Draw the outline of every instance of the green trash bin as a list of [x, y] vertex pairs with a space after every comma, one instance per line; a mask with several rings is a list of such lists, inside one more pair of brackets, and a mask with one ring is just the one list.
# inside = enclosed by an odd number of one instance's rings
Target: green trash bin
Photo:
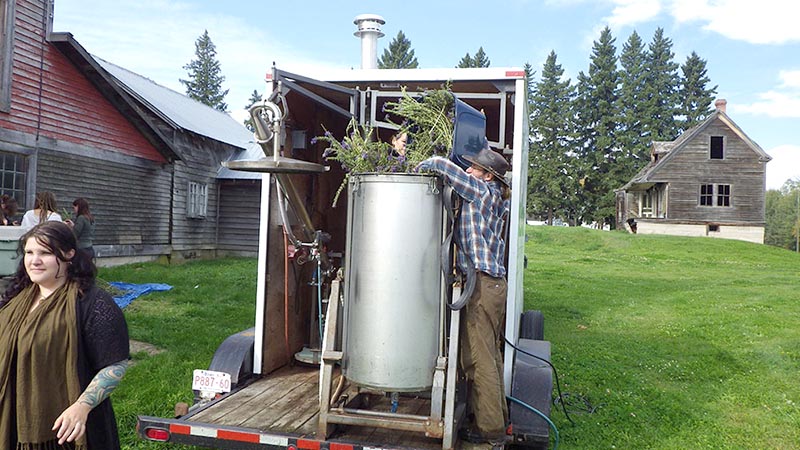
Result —
[[19, 263], [19, 257], [17, 251], [19, 239], [27, 230], [19, 226], [0, 226], [0, 276], [9, 276], [15, 273]]

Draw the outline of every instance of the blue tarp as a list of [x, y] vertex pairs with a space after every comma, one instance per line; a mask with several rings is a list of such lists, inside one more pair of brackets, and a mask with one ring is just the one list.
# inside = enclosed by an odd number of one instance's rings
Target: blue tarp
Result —
[[120, 308], [123, 308], [130, 304], [132, 301], [140, 296], [150, 292], [159, 291], [166, 291], [172, 289], [172, 286], [165, 284], [154, 283], [142, 284], [136, 284], [120, 282], [109, 282], [110, 285], [124, 292], [124, 294], [114, 297], [115, 301]]

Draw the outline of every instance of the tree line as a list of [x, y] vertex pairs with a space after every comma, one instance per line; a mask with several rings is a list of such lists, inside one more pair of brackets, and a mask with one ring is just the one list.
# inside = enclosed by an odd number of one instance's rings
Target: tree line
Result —
[[[587, 69], [578, 73], [575, 81], [565, 76], [554, 49], [549, 53], [538, 78], [530, 63], [525, 65], [530, 120], [527, 216], [551, 223], [557, 219], [576, 225], [591, 223], [616, 227], [614, 191], [626, 183], [649, 162], [652, 141], [673, 141], [683, 132], [702, 121], [710, 114], [717, 89], [707, 75], [707, 61], [693, 51], [680, 66], [675, 60], [672, 42], [659, 27], [647, 45], [636, 31], [631, 32], [618, 53], [615, 38], [607, 26], [593, 43]], [[206, 30], [196, 41], [196, 58], [183, 67], [188, 73], [188, 80], [179, 80], [186, 86], [189, 97], [222, 111], [226, 111], [224, 80], [213, 43]], [[800, 219], [792, 221], [792, 197], [800, 186], [788, 182], [782, 190], [767, 192], [767, 218], [766, 243], [787, 248], [795, 248]], [[380, 69], [412, 69], [420, 67], [410, 41], [400, 30], [377, 61]], [[466, 53], [454, 67], [490, 67], [490, 60], [481, 46], [473, 55]], [[249, 99], [246, 109], [262, 99], [255, 89]], [[245, 125], [252, 131], [252, 124], [246, 121]]]

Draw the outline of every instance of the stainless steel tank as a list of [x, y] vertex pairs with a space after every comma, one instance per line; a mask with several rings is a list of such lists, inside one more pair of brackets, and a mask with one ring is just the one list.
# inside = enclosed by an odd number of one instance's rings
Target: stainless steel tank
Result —
[[352, 174], [348, 188], [348, 212], [345, 272], [345, 317], [343, 339], [343, 366], [345, 377], [357, 384], [390, 392], [415, 392], [430, 388], [439, 347], [441, 294], [440, 250], [442, 241], [443, 212], [440, 181], [436, 176], [413, 174]]

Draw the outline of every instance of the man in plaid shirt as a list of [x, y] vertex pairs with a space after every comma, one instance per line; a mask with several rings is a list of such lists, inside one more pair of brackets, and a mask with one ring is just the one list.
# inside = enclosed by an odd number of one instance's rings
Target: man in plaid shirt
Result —
[[506, 439], [506, 427], [508, 411], [503, 384], [503, 363], [501, 349], [507, 287], [504, 263], [504, 222], [509, 206], [509, 186], [503, 175], [509, 168], [509, 162], [487, 145], [476, 155], [462, 157], [472, 165], [465, 171], [449, 160], [441, 157], [430, 158], [419, 164], [418, 170], [432, 171], [442, 175], [445, 180], [463, 200], [457, 227], [456, 242], [458, 246], [457, 261], [459, 269], [465, 274], [471, 271], [476, 273], [475, 289], [465, 308], [465, 325], [461, 340], [461, 363], [467, 379], [473, 382], [468, 402], [474, 416], [474, 422], [461, 436], [468, 441], [488, 443], [494, 448], [502, 448]]

